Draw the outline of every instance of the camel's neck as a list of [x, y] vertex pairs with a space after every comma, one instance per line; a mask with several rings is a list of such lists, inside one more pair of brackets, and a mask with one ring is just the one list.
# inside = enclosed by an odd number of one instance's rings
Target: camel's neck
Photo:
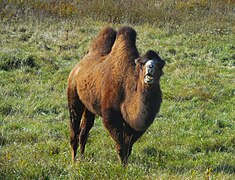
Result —
[[145, 89], [140, 85], [142, 84], [138, 84], [136, 89], [131, 89], [129, 88], [125, 90], [130, 92], [126, 92], [126, 98], [123, 104], [122, 105], [122, 111], [123, 117], [128, 124], [134, 129], [138, 131], [144, 131], [150, 126], [159, 110], [161, 105], [162, 97], [160, 87], [160, 85], [158, 84], [151, 88]]

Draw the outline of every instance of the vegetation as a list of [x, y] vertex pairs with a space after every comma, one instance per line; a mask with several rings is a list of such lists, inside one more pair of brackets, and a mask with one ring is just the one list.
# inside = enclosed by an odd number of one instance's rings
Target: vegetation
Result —
[[[234, 1], [224, 0], [208, 1], [204, 0], [172, 1], [145, 1], [140, 5], [141, 1], [104, 1], [99, 0], [93, 1], [35, 1], [30, 0], [22, 1], [13, 0], [9, 1], [0, 1], [0, 14], [1, 18], [0, 29], [0, 135], [0, 179], [204, 179], [235, 179], [235, 122], [234, 118], [235, 96], [234, 82], [235, 72], [235, 28]], [[124, 24], [128, 24], [134, 27], [138, 32], [137, 46], [142, 54], [148, 49], [157, 50], [162, 58], [168, 63], [164, 69], [165, 73], [161, 81], [164, 98], [161, 110], [155, 121], [145, 134], [134, 146], [128, 167], [122, 168], [116, 155], [114, 142], [102, 125], [101, 120], [98, 116], [92, 129], [88, 140], [85, 159], [71, 165], [68, 124], [69, 120], [66, 97], [66, 83], [69, 72], [78, 61], [86, 54], [90, 42], [102, 27], [109, 25], [119, 27]]]

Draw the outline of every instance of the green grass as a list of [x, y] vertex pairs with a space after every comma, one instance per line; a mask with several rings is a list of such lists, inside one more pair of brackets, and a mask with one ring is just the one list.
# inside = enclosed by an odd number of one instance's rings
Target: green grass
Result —
[[[115, 152], [115, 144], [102, 124], [101, 119], [97, 117], [86, 146], [86, 154], [85, 159], [72, 165], [71, 161], [69, 139], [69, 119], [66, 96], [66, 83], [68, 75], [75, 64], [86, 54], [89, 44], [103, 26], [109, 25], [120, 27], [126, 21], [121, 21], [117, 23], [104, 22], [102, 17], [95, 19], [53, 18], [45, 17], [44, 20], [34, 17], [18, 19], [8, 19], [6, 14], [0, 24], [0, 128], [0, 179], [204, 179], [235, 179], [235, 162], [234, 158], [235, 150], [235, 89], [234, 85], [235, 75], [235, 35], [233, 23], [229, 21], [223, 22], [220, 29], [207, 18], [202, 23], [200, 27], [192, 22], [174, 29], [169, 26], [161, 27], [149, 22], [135, 23], [128, 21], [138, 32], [137, 45], [139, 50], [143, 55], [149, 48], [158, 51], [161, 57], [166, 60], [165, 73], [161, 80], [164, 99], [160, 112], [155, 121], [140, 140], [134, 146], [128, 168], [122, 168]], [[206, 27], [202, 26], [206, 21], [210, 22]], [[223, 18], [227, 17], [225, 12]]]

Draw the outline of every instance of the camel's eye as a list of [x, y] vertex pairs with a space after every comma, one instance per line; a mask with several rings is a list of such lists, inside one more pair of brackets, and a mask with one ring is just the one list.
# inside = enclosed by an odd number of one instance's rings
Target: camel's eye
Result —
[[159, 66], [161, 69], [164, 68], [165, 64], [165, 62], [166, 61], [162, 60], [161, 61], [159, 64]]
[[141, 58], [139, 58], [135, 60], [135, 64], [142, 70], [143, 69], [143, 65], [144, 65]]

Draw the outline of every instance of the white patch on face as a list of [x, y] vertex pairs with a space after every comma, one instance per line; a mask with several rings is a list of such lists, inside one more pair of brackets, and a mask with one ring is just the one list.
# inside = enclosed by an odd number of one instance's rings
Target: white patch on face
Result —
[[154, 74], [156, 66], [156, 62], [152, 60], [148, 60], [145, 65], [145, 71], [144, 82], [147, 84], [152, 84], [154, 81]]

